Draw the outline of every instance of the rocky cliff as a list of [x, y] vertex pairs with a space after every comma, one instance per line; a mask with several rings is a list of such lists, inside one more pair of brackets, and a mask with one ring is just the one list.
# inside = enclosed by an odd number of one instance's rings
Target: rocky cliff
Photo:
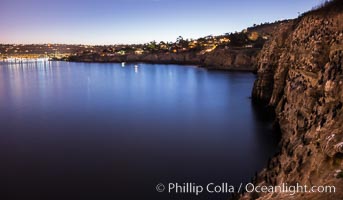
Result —
[[250, 71], [256, 71], [256, 65], [254, 65], [257, 54], [261, 49], [247, 48], [238, 48], [236, 49], [217, 49], [211, 52], [206, 53], [194, 52], [170, 53], [152, 53], [140, 55], [130, 54], [132, 55], [127, 55], [101, 56], [98, 54], [78, 56], [73, 56], [69, 57], [69, 61], [88, 62], [142, 62], [151, 63], [174, 64], [188, 64], [197, 65], [208, 68], [215, 69], [231, 70]]
[[336, 187], [336, 193], [297, 193], [292, 196], [285, 193], [255, 193], [245, 194], [241, 199], [331, 199], [335, 200], [343, 199], [343, 114], [342, 110], [343, 100], [343, 3], [339, 0], [328, 4], [323, 8], [305, 14], [299, 18], [289, 22], [280, 24], [273, 36], [265, 45], [258, 56], [258, 78], [255, 83], [252, 96], [254, 101], [265, 103], [275, 108], [276, 117], [282, 133], [282, 138], [280, 145], [281, 151], [268, 164], [267, 168], [258, 174], [255, 180], [257, 185], [280, 185], [285, 182], [292, 186], [298, 183], [302, 185], [313, 186], [332, 185]]

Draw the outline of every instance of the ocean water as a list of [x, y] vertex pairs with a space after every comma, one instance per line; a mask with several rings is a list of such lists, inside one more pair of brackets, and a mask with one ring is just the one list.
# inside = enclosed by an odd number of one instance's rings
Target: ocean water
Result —
[[[255, 75], [250, 73], [211, 71], [193, 66], [136, 64], [47, 62], [36, 63], [0, 63], [0, 177], [6, 197], [1, 199], [92, 199], [96, 200], [123, 199], [228, 199], [229, 193], [209, 194], [205, 192], [198, 195], [172, 191], [168, 193], [168, 183], [190, 183], [205, 186], [209, 183], [238, 185], [242, 182], [250, 182], [251, 177], [265, 166], [269, 157], [276, 153], [278, 138], [272, 129], [271, 120], [263, 109], [251, 103], [250, 95]], [[156, 192], [156, 185], [162, 183], [167, 189], [163, 192]]]

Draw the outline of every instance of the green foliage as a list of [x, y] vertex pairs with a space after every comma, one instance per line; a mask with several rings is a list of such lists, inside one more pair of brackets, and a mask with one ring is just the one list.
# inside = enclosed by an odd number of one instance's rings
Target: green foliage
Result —
[[153, 41], [152, 41], [146, 45], [146, 48], [151, 51], [155, 51], [158, 50], [158, 46], [155, 40]]

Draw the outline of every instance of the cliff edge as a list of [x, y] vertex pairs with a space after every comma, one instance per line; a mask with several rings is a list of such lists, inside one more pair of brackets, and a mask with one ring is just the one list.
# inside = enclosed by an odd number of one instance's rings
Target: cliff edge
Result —
[[258, 66], [258, 78], [254, 85], [252, 96], [254, 101], [264, 103], [275, 108], [276, 117], [282, 133], [282, 139], [280, 143], [280, 153], [270, 160], [267, 167], [255, 177], [256, 185], [276, 186], [282, 184], [316, 186], [330, 185], [336, 188], [335, 192], [296, 193], [292, 196], [288, 193], [246, 193], [240, 199], [331, 199], [335, 200], [343, 199], [343, 114], [342, 110], [343, 100], [343, 4], [341, 0], [334, 0], [319, 9], [306, 13], [297, 19], [280, 24], [273, 36], [264, 46], [257, 58]]
[[122, 62], [141, 62], [159, 64], [184, 64], [197, 65], [211, 69], [229, 70], [242, 71], [249, 71], [256, 72], [256, 56], [261, 49], [255, 48], [233, 48], [229, 49], [217, 49], [209, 53], [202, 54], [198, 52], [162, 53], [151, 53], [139, 55], [131, 54], [133, 55], [124, 55], [102, 56], [98, 54], [88, 55], [70, 56], [67, 61], [82, 62], [113, 62], [117, 63]]

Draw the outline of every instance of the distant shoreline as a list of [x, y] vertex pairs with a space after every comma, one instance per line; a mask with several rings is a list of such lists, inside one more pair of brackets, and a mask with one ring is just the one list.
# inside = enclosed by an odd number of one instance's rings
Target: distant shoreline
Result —
[[62, 59], [51, 59], [54, 60], [62, 60], [72, 62], [99, 63], [138, 63], [161, 64], [169, 64], [190, 65], [194, 65], [205, 68], [209, 69], [222, 70], [235, 71], [256, 72], [256, 68], [255, 63], [256, 57], [260, 49], [251, 49], [227, 50], [221, 49], [211, 52], [212, 53], [201, 54], [193, 52], [173, 53], [152, 53], [140, 55], [123, 55], [105, 56], [101, 56], [97, 54], [93, 54], [76, 56], [70, 56], [66, 58]]

